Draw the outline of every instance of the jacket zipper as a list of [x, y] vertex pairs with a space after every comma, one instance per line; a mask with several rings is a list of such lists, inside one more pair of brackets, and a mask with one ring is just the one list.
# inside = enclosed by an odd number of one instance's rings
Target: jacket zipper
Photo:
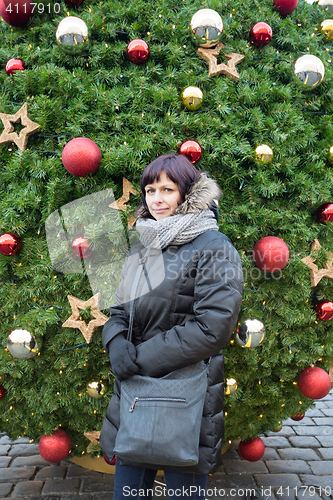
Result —
[[135, 405], [138, 401], [162, 401], [175, 402], [186, 403], [186, 399], [182, 398], [175, 398], [169, 397], [171, 398], [163, 397], [135, 397], [129, 409], [129, 412], [133, 412]]

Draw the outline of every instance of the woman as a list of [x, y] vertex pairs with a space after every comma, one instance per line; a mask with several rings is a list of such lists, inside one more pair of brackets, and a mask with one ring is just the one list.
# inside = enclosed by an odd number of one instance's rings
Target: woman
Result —
[[[205, 402], [200, 436], [199, 463], [192, 467], [161, 467], [157, 464], [151, 464], [148, 468], [136, 463], [126, 463], [117, 457], [114, 500], [126, 497], [150, 497], [158, 468], [164, 469], [169, 498], [189, 498], [205, 498], [207, 475], [215, 472], [221, 463], [221, 447], [223, 436], [223, 355], [221, 349], [228, 343], [236, 323], [241, 303], [243, 279], [239, 255], [227, 237], [219, 232], [217, 224], [218, 210], [214, 200], [220, 198], [222, 194], [216, 182], [208, 177], [208, 173], [198, 171], [185, 156], [168, 154], [156, 159], [146, 167], [141, 177], [142, 204], [136, 212], [137, 219], [136, 228], [140, 234], [140, 241], [133, 246], [127, 256], [122, 272], [122, 279], [115, 295], [116, 304], [110, 307], [111, 317], [103, 327], [103, 345], [110, 358], [112, 369], [116, 377], [113, 395], [107, 411], [100, 437], [100, 446], [107, 458], [111, 460], [119, 422], [120, 381], [137, 374], [161, 377], [172, 371], [210, 358], [208, 373], [208, 387]], [[139, 284], [140, 296], [134, 301], [133, 344], [126, 339], [129, 322], [130, 296], [134, 277], [139, 264], [148, 249], [149, 253]]]

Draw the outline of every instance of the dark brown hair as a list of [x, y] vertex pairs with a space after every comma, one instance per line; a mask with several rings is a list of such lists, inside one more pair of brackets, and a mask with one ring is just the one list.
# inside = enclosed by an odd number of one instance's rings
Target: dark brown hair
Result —
[[177, 184], [183, 202], [185, 199], [185, 195], [190, 191], [192, 187], [199, 179], [200, 173], [189, 160], [186, 156], [179, 154], [180, 155], [172, 154], [164, 154], [151, 162], [145, 169], [142, 174], [140, 187], [142, 192], [142, 202], [146, 209], [148, 209], [146, 204], [145, 195], [146, 197], [145, 186], [152, 183], [156, 180], [159, 182], [161, 171], [165, 171], [165, 173], [173, 182]]

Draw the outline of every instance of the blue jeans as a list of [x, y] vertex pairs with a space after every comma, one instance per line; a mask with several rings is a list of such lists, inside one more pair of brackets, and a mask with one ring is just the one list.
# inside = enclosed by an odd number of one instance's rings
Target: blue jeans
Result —
[[113, 500], [137, 499], [151, 500], [153, 496], [161, 498], [161, 500], [187, 500], [191, 499], [194, 500], [205, 499], [205, 495], [208, 475], [204, 474], [195, 474], [178, 472], [164, 471], [166, 486], [159, 481], [153, 484], [158, 470], [140, 468], [142, 467], [124, 466], [116, 465]]

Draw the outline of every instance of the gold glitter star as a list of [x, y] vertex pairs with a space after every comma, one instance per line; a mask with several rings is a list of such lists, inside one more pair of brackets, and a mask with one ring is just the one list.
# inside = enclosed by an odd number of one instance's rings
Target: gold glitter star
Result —
[[90, 448], [90, 447], [94, 445], [98, 445], [99, 443], [100, 431], [93, 431], [89, 432], [84, 432], [84, 436], [91, 441], [86, 450], [89, 454]]
[[[126, 203], [131, 200], [130, 199], [130, 194], [138, 195], [138, 191], [134, 189], [131, 183], [127, 179], [123, 177], [123, 193], [122, 197], [110, 204], [109, 207], [118, 210], [125, 211], [126, 209]], [[128, 228], [131, 229], [136, 221], [136, 218], [129, 216], [128, 219]]]
[[[88, 344], [92, 341], [93, 334], [96, 328], [105, 324], [105, 323], [109, 318], [102, 313], [99, 309], [100, 294], [99, 292], [87, 301], [83, 301], [79, 299], [69, 295], [67, 297], [70, 303], [72, 311], [72, 315], [63, 323], [62, 327], [74, 328], [78, 328], [81, 332], [85, 339]], [[87, 325], [80, 317], [80, 310], [84, 310], [90, 306], [91, 308], [91, 314], [95, 319], [91, 320]]]
[[200, 57], [206, 61], [209, 65], [209, 76], [211, 77], [215, 76], [219, 74], [224, 74], [231, 77], [236, 83], [239, 79], [239, 75], [235, 67], [239, 62], [243, 60], [245, 56], [235, 53], [225, 54], [225, 58], [229, 59], [227, 64], [222, 63], [217, 65], [217, 58], [221, 49], [225, 47], [220, 41], [214, 49], [200, 47], [197, 52]]
[[[2, 121], [4, 126], [4, 130], [0, 137], [0, 144], [4, 144], [10, 142], [14, 142], [17, 146], [17, 147], [23, 151], [26, 150], [27, 145], [28, 137], [37, 131], [40, 127], [40, 125], [32, 121], [28, 118], [28, 114], [27, 103], [24, 103], [22, 107], [17, 111], [15, 115], [11, 115], [0, 113], [0, 118]], [[14, 130], [14, 123], [19, 123], [20, 121], [24, 128], [22, 128], [18, 135]]]
[[[302, 262], [308, 266], [310, 270], [311, 286], [316, 286], [320, 281], [323, 277], [327, 277], [333, 279], [333, 269], [332, 265], [333, 261], [333, 253], [329, 253], [327, 262], [325, 267], [321, 269], [318, 269], [318, 266], [314, 263], [316, 259], [313, 259], [310, 255], [302, 259]], [[311, 247], [311, 252], [318, 250], [322, 247], [319, 242], [316, 238]]]

